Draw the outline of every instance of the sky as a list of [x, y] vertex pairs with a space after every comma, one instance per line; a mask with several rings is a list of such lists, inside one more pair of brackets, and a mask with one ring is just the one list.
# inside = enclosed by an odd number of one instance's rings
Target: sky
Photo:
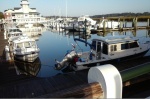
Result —
[[[38, 12], [43, 16], [51, 16], [55, 15], [62, 16], [75, 16], [88, 15], [92, 16], [93, 15], [98, 15], [115, 13], [119, 13], [130, 12], [137, 13], [150, 12], [150, 0], [28, 0], [30, 4], [29, 7], [32, 8], [36, 8], [37, 12]], [[20, 5], [20, 1], [22, 0], [0, 0], [0, 12], [4, 12], [4, 10], [10, 9], [14, 9], [14, 7], [21, 7]]]

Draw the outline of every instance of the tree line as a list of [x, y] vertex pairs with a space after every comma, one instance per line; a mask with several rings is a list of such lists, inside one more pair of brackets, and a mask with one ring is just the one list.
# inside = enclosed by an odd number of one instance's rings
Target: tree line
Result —
[[127, 17], [134, 16], [150, 16], [150, 12], [136, 13], [129, 12], [125, 13], [114, 13], [110, 14], [98, 15], [94, 15], [90, 17], [95, 18], [108, 17], [116, 17], [123, 16]]

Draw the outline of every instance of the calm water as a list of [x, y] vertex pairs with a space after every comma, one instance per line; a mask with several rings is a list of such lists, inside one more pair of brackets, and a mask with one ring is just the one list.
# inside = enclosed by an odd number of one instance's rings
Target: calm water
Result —
[[[71, 32], [70, 36], [65, 34], [65, 33], [54, 32], [48, 31], [44, 31], [46, 32], [43, 32], [41, 36], [40, 36], [38, 41], [37, 42], [38, 45], [40, 49], [39, 58], [41, 64], [39, 71], [37, 75], [39, 77], [47, 77], [55, 75], [60, 73], [64, 73], [60, 70], [55, 70], [54, 67], [55, 63], [55, 59], [59, 60], [60, 61], [62, 60], [67, 51], [72, 49], [72, 43], [75, 44], [75, 40], [74, 42], [73, 38], [79, 38], [79, 36], [73, 36]], [[138, 37], [141, 41], [143, 41], [147, 39], [149, 39], [149, 32], [146, 30], [139, 30], [135, 32], [130, 31], [124, 32], [115, 32], [107, 33], [106, 36], [110, 36], [127, 35], [134, 37]], [[102, 33], [98, 33], [100, 34], [91, 34], [89, 39], [86, 40], [90, 43], [93, 38], [99, 38]], [[87, 46], [83, 43], [79, 42], [77, 42], [80, 47], [85, 51], [85, 50], [89, 50], [89, 46]]]
[[[78, 32], [77, 34], [76, 32], [74, 37], [73, 34], [74, 33], [69, 33], [69, 35], [68, 36], [65, 32], [61, 32], [59, 33], [58, 31], [46, 30], [47, 31], [43, 32], [41, 36], [34, 37], [36, 40], [38, 37], [37, 44], [40, 49], [39, 58], [33, 63], [19, 63], [21, 62], [15, 63], [19, 72], [24, 73], [24, 71], [28, 74], [36, 75], [38, 77], [47, 77], [59, 74], [60, 73], [65, 73], [60, 70], [55, 70], [54, 65], [55, 67], [55, 59], [58, 59], [56, 60], [61, 61], [65, 55], [67, 51], [72, 49], [72, 44], [76, 44], [76, 41], [75, 43], [74, 38], [79, 38]], [[110, 32], [105, 34], [105, 36], [114, 36], [125, 35], [134, 37], [138, 37], [140, 41], [144, 42], [146, 40], [150, 39], [150, 30], [137, 30], [139, 31], [134, 32], [136, 31], [118, 32], [119, 31], [114, 32]], [[86, 40], [90, 43], [93, 38], [98, 38], [104, 35], [103, 33], [99, 33], [97, 34], [89, 34], [91, 35], [87, 37], [89, 38]], [[77, 43], [84, 51], [88, 51], [90, 48], [90, 47], [85, 45], [85, 44], [81, 42], [77, 42]], [[80, 35], [81, 39], [83, 36], [84, 35]]]

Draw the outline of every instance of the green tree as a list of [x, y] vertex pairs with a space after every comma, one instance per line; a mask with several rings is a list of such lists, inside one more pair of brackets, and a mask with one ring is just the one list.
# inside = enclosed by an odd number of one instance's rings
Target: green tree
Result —
[[4, 18], [4, 16], [2, 12], [0, 12], [0, 19]]

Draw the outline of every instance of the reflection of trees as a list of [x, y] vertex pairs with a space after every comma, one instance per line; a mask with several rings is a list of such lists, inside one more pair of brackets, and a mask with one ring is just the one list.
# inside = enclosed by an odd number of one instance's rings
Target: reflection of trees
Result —
[[41, 67], [41, 62], [39, 58], [38, 58], [32, 63], [24, 62], [20, 61], [16, 61], [14, 62], [16, 69], [17, 74], [20, 75], [22, 74], [36, 76], [37, 75]]

